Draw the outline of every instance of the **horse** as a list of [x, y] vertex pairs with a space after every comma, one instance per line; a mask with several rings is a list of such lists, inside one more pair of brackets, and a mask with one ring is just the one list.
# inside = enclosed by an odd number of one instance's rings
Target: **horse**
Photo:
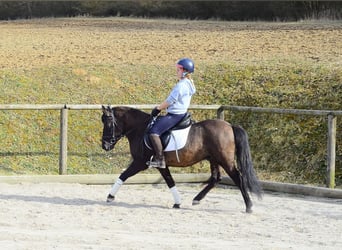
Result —
[[[216, 119], [209, 119], [193, 123], [190, 128], [185, 146], [176, 152], [174, 151], [164, 152], [166, 164], [166, 168], [157, 168], [164, 179], [172, 194], [174, 199], [174, 203], [173, 208], [180, 208], [181, 200], [174, 180], [170, 173], [169, 166], [174, 167], [187, 167], [203, 160], [209, 161], [211, 174], [205, 186], [194, 198], [192, 204], [196, 205], [206, 196], [208, 192], [218, 184], [222, 178], [220, 168], [221, 166], [240, 190], [244, 200], [246, 208], [246, 213], [252, 213], [252, 202], [248, 192], [255, 194], [260, 200], [262, 196], [262, 189], [253, 166], [247, 132], [240, 126], [232, 125], [224, 120]], [[117, 142], [124, 136], [128, 139], [132, 160], [127, 169], [122, 172], [117, 180], [113, 185], [107, 197], [107, 202], [111, 202], [115, 199], [115, 195], [123, 183], [130, 177], [148, 168], [147, 164], [154, 152], [144, 144], [144, 137], [147, 127], [152, 119], [151, 115], [138, 109], [126, 106], [106, 107], [102, 105], [102, 115], [101, 117], [103, 125], [102, 142], [102, 148], [106, 151], [112, 150]]]

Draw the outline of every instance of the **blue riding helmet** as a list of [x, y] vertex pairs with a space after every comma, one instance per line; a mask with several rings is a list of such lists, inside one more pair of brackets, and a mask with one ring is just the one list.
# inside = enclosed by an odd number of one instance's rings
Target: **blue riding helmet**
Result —
[[194, 63], [191, 59], [187, 58], [184, 58], [180, 59], [177, 63], [177, 65], [181, 65], [182, 66], [184, 70], [188, 71], [189, 73], [193, 73], [194, 71]]

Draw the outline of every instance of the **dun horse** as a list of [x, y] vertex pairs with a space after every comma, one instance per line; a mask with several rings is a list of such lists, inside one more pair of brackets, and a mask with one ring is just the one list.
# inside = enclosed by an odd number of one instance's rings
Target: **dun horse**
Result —
[[[158, 169], [170, 189], [174, 199], [174, 208], [180, 208], [180, 197], [170, 172], [168, 166], [177, 167], [186, 167], [207, 159], [210, 163], [211, 176], [203, 189], [193, 200], [193, 205], [198, 204], [206, 195], [221, 179], [219, 168], [221, 166], [234, 182], [241, 192], [246, 206], [246, 213], [252, 212], [252, 202], [248, 192], [254, 193], [261, 199], [261, 188], [253, 167], [247, 133], [241, 126], [231, 125], [223, 120], [213, 119], [198, 122], [191, 125], [185, 146], [177, 152], [173, 151], [165, 152], [165, 158], [167, 167], [163, 169]], [[130, 177], [148, 168], [146, 164], [150, 159], [153, 154], [152, 150], [144, 144], [144, 135], [151, 120], [151, 115], [140, 110], [128, 107], [117, 107], [111, 108], [102, 106], [102, 120], [103, 124], [102, 148], [107, 151], [112, 150], [117, 142], [124, 136], [128, 138], [131, 155], [133, 159], [129, 166], [119, 177], [108, 196], [106, 201], [110, 202], [114, 200], [115, 194], [123, 183]]]

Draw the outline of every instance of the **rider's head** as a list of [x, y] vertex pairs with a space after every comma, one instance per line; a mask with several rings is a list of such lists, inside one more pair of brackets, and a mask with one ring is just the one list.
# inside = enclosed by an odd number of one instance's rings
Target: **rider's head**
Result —
[[181, 58], [176, 64], [177, 70], [183, 71], [181, 77], [184, 77], [189, 75], [194, 72], [194, 63], [191, 59], [187, 58]]

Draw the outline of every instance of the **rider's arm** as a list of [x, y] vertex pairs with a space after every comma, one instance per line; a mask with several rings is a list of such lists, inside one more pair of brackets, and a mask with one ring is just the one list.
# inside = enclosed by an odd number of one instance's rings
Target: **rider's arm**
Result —
[[157, 107], [158, 110], [163, 110], [167, 108], [170, 104], [166, 101], [163, 102], [159, 105]]

